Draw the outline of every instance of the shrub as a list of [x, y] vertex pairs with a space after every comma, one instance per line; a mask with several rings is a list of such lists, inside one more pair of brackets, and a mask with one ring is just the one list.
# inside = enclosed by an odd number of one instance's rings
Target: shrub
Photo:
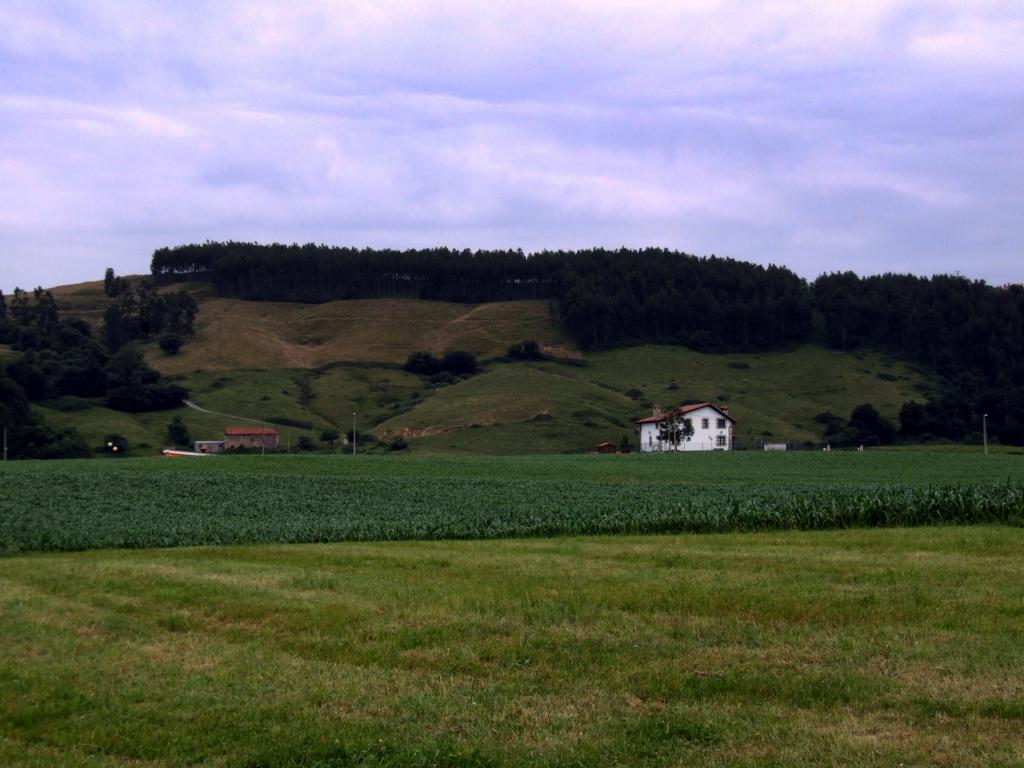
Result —
[[475, 374], [478, 370], [478, 363], [476, 357], [471, 353], [463, 351], [454, 351], [445, 353], [440, 362], [441, 368], [454, 376]]
[[188, 393], [183, 387], [175, 385], [148, 384], [135, 387], [131, 386], [124, 386], [113, 389], [108, 395], [107, 406], [113, 409], [131, 413], [171, 409], [181, 406]]
[[176, 334], [168, 334], [160, 337], [158, 344], [162, 351], [168, 356], [172, 356], [177, 354], [184, 342], [183, 338]]
[[297, 444], [298, 450], [309, 451], [315, 449], [315, 443], [308, 435], [302, 435], [298, 439]]
[[539, 343], [532, 339], [528, 339], [520, 342], [509, 347], [507, 351], [507, 356], [514, 359], [523, 360], [540, 360], [545, 358], [542, 352]]
[[430, 377], [430, 382], [435, 385], [449, 385], [455, 383], [455, 379], [449, 371], [440, 371]]
[[11, 455], [26, 459], [45, 459], [84, 458], [90, 455], [89, 447], [75, 428], [53, 428], [40, 423], [32, 422], [14, 430], [11, 436]]
[[175, 416], [167, 426], [167, 434], [172, 443], [179, 446], [188, 446], [191, 442], [191, 437], [187, 426], [182, 420], [180, 416]]
[[388, 446], [388, 450], [394, 452], [402, 451], [408, 448], [408, 443], [402, 436], [397, 436], [391, 440]]
[[408, 372], [420, 375], [431, 376], [441, 371], [442, 367], [442, 363], [430, 353], [423, 351], [419, 351], [409, 355], [403, 369]]

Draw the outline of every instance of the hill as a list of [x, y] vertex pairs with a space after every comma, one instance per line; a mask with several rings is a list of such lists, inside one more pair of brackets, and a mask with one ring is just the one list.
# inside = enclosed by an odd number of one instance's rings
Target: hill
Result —
[[[370, 299], [308, 304], [217, 298], [208, 283], [177, 283], [161, 287], [161, 292], [187, 290], [199, 304], [195, 337], [174, 357], [165, 356], [154, 343], [145, 347], [149, 362], [165, 374], [201, 371], [228, 371], [240, 368], [311, 368], [342, 360], [401, 364], [411, 352], [425, 350], [439, 355], [448, 350], [461, 349], [482, 357], [502, 356], [511, 344], [531, 337], [558, 356], [579, 356], [579, 352], [569, 336], [558, 325], [549, 302], [532, 300], [469, 304], [408, 299]], [[62, 313], [85, 320], [99, 331], [107, 301], [101, 280], [50, 289]], [[141, 280], [143, 276], [129, 276], [130, 283]]]
[[[634, 420], [649, 414], [653, 404], [670, 405], [686, 400], [727, 401], [739, 422], [736, 435], [745, 443], [763, 439], [817, 442], [824, 428], [814, 417], [825, 411], [846, 417], [856, 405], [868, 402], [894, 421], [903, 402], [924, 399], [936, 380], [923, 369], [875, 351], [839, 352], [811, 344], [791, 346], [785, 350], [744, 354], [708, 354], [673, 345], [643, 345], [583, 354], [554, 320], [549, 302], [523, 300], [472, 305], [411, 299], [368, 299], [302, 304], [217, 298], [207, 283], [169, 284], [161, 290], [187, 289], [200, 304], [195, 337], [175, 356], [166, 356], [152, 343], [145, 345], [147, 359], [169, 379], [188, 388], [191, 400], [212, 414], [188, 408], [130, 415], [78, 400], [36, 406], [50, 424], [77, 427], [92, 445], [114, 431], [145, 452], [165, 445], [167, 423], [176, 415], [185, 421], [193, 438], [214, 438], [237, 420], [228, 414], [279, 424], [284, 445], [295, 445], [303, 434], [316, 440], [325, 428], [350, 429], [354, 412], [358, 428], [386, 440], [402, 435], [417, 451], [500, 453], [553, 452], [591, 447], [603, 441], [635, 440]], [[427, 350], [437, 354], [461, 348], [488, 360], [480, 375], [445, 386], [402, 371], [399, 364], [413, 351]], [[101, 281], [52, 289], [63, 312], [86, 320], [98, 329], [105, 303]], [[511, 344], [530, 337], [562, 361], [510, 362], [497, 359]]]
[[439, 355], [447, 350], [462, 349], [483, 358], [503, 355], [510, 344], [531, 337], [560, 355], [578, 354], [570, 339], [554, 323], [547, 301], [519, 301], [472, 305], [405, 299], [352, 300], [313, 305], [275, 302], [254, 302], [231, 299], [212, 299], [202, 302], [195, 337], [175, 357], [167, 358], [153, 345], [147, 353], [150, 363], [166, 374], [198, 370], [226, 371], [241, 368], [312, 368], [340, 360], [402, 363], [412, 351], [425, 350]]

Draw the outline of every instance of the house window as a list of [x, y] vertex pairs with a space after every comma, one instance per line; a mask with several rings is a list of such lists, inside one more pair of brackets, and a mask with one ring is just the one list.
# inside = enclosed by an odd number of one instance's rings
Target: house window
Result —
[[723, 418], [718, 418], [717, 421], [717, 428], [722, 429], [726, 428], [726, 420]]
[[709, 427], [709, 419], [707, 418], [702, 418], [701, 423], [702, 430], [703, 429], [708, 429]]
[[717, 446], [722, 447], [726, 447], [726, 436], [722, 435], [718, 435], [716, 439]]

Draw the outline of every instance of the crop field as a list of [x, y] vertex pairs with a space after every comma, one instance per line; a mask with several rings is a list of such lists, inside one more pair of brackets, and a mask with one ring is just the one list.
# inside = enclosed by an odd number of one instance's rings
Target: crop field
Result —
[[1024, 529], [991, 526], [475, 541], [385, 542], [38, 554], [0, 559], [0, 765], [16, 768], [178, 768], [481, 768], [551, 766], [1020, 766], [1024, 752]]
[[862, 453], [752, 453], [657, 456], [429, 457], [321, 455], [299, 456], [220, 456], [202, 459], [116, 459], [42, 463], [10, 462], [0, 470], [0, 551], [8, 552], [362, 540], [465, 539], [587, 534], [714, 532], [985, 523], [1024, 525], [1024, 456], [870, 451]]

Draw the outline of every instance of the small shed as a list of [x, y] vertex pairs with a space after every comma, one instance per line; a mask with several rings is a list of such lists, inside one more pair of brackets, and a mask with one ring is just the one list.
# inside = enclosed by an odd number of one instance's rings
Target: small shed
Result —
[[617, 452], [617, 448], [615, 444], [611, 442], [605, 442], [597, 445], [597, 454], [613, 454]]
[[277, 429], [273, 428], [238, 427], [228, 427], [225, 431], [224, 448], [228, 450], [242, 448], [267, 448], [274, 449], [278, 447], [279, 438]]

